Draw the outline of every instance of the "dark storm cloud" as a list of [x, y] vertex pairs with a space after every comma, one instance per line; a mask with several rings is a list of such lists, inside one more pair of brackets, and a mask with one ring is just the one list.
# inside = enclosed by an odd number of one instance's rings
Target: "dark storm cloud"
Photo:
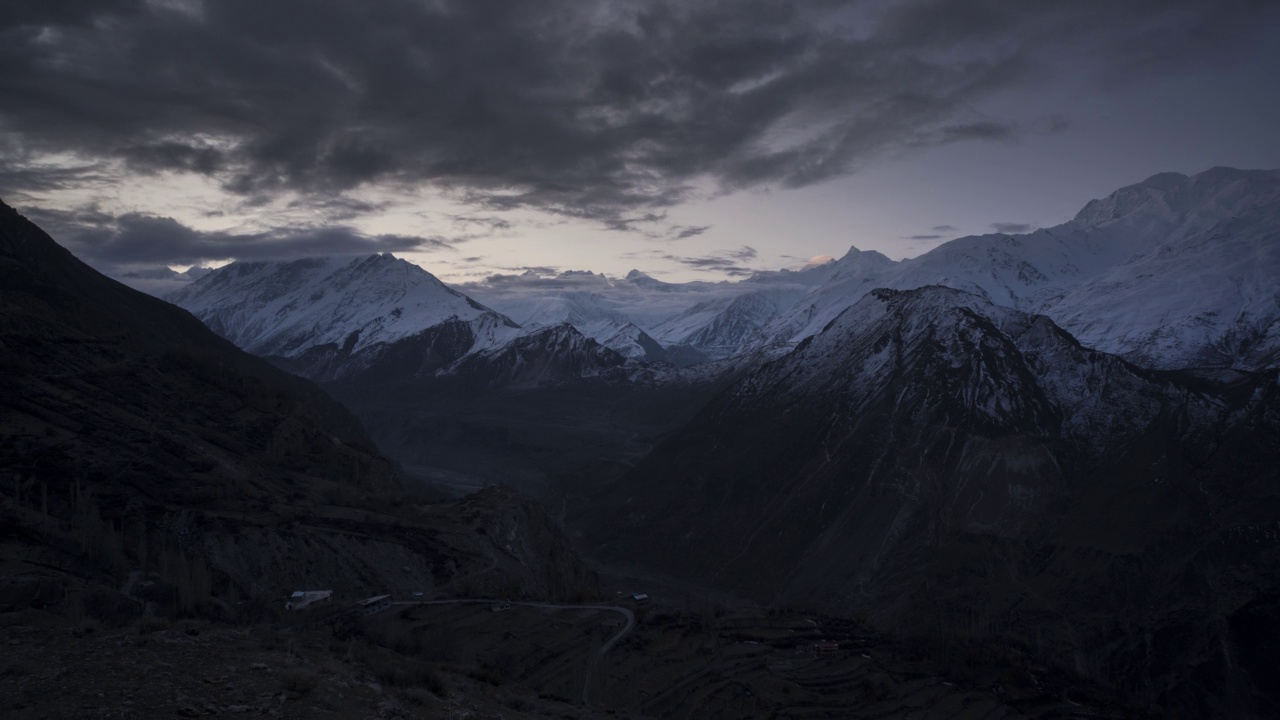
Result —
[[53, 2], [46, 0], [6, 0], [4, 11], [0, 16], [0, 29], [26, 25], [43, 26], [47, 25], [72, 26], [88, 24], [97, 18], [138, 10], [144, 3], [140, 0], [60, 0]]
[[920, 234], [916, 235], [908, 236], [906, 239], [915, 240], [934, 240], [942, 238], [944, 236], [937, 234]]
[[1005, 222], [991, 223], [991, 228], [999, 233], [1014, 234], [1026, 233], [1033, 229], [1034, 225], [1023, 223]]
[[341, 222], [384, 210], [390, 206], [390, 202], [373, 202], [342, 196], [329, 196], [304, 200], [294, 200], [288, 206], [292, 208], [306, 207], [317, 211], [327, 222]]
[[938, 225], [931, 228], [934, 232], [943, 233], [955, 232], [959, 229], [954, 226], [946, 224]]
[[285, 229], [256, 233], [204, 232], [189, 227], [171, 218], [135, 213], [114, 217], [92, 210], [71, 213], [36, 211], [26, 213], [81, 258], [106, 272], [117, 272], [122, 268], [163, 264], [196, 264], [214, 259], [267, 260], [306, 256], [414, 251], [449, 248], [450, 242], [442, 238], [429, 238], [395, 235], [366, 235], [347, 227], [332, 225], [314, 229]]
[[667, 256], [668, 259], [678, 262], [692, 268], [702, 270], [724, 270], [736, 268], [737, 264], [734, 260], [727, 258], [710, 256], [698, 257], [689, 257]]
[[648, 253], [653, 257], [678, 263], [692, 269], [700, 271], [721, 273], [731, 277], [746, 277], [758, 271], [742, 264], [759, 256], [757, 251], [749, 246], [744, 246], [738, 250], [726, 251], [711, 255], [695, 256], [685, 256], [669, 253]]
[[508, 220], [502, 218], [491, 216], [470, 216], [456, 215], [451, 218], [454, 224], [464, 228], [477, 227], [481, 227], [492, 233], [507, 231], [512, 228], [512, 223]]
[[675, 239], [685, 239], [697, 236], [702, 234], [709, 230], [711, 226], [678, 226], [672, 230], [675, 232]]
[[1115, 80], [1132, 80], [1135, 73], [1166, 72], [1176, 65], [1193, 65], [1228, 57], [1261, 33], [1258, 21], [1274, 17], [1268, 3], [1255, 0], [1131, 0], [1120, 4], [1107, 0], [1047, 0], [1033, 5], [999, 0], [917, 0], [890, 4], [879, 30], [878, 39], [901, 48], [928, 51], [938, 48], [971, 48], [1019, 45], [1029, 52], [1038, 48], [1047, 53], [1070, 52], [1070, 61], [1092, 60], [1085, 69], [1105, 72]]
[[223, 154], [214, 148], [204, 147], [177, 141], [169, 141], [122, 148], [121, 153], [129, 169], [145, 174], [149, 174], [164, 171], [184, 171], [211, 176], [225, 167], [226, 160]]
[[88, 185], [108, 183], [113, 179], [101, 164], [92, 164], [73, 167], [51, 167], [31, 165], [19, 162], [9, 162], [0, 154], [0, 196], [11, 202], [18, 202], [22, 199], [30, 198], [31, 194], [84, 187]]
[[683, 201], [703, 176], [723, 190], [765, 185], [802, 186], [851, 172], [863, 161], [887, 151], [970, 141], [1012, 142], [1022, 134], [1058, 131], [1066, 118], [1036, 122], [974, 117], [973, 102], [1075, 66], [1115, 82], [1138, 82], [1165, 67], [1216, 60], [1261, 31], [1265, 2], [1158, 0], [1009, 3], [1002, 0], [912, 0], [874, 14], [836, 0], [703, 0], [621, 3], [581, 0], [388, 0], [362, 4], [344, 0], [187, 0], [163, 3], [18, 0], [0, 12], [0, 147], [0, 193], [22, 193], [71, 181], [65, 171], [29, 162], [47, 152], [72, 153], [90, 165], [112, 160], [127, 173], [190, 172], [211, 177], [252, 205], [293, 189], [321, 197], [372, 184], [431, 188], [491, 210], [530, 207], [628, 232], [666, 221], [661, 209]]

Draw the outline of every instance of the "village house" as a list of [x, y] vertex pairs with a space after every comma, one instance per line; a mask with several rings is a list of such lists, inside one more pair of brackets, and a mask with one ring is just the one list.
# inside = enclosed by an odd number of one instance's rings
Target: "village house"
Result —
[[289, 599], [285, 602], [285, 609], [289, 611], [298, 611], [303, 610], [316, 603], [324, 602], [325, 603], [331, 602], [332, 598], [332, 590], [319, 590], [317, 591], [296, 591], [291, 594]]
[[391, 595], [380, 595], [367, 598], [356, 603], [357, 612], [362, 616], [369, 616], [390, 608], [391, 604]]

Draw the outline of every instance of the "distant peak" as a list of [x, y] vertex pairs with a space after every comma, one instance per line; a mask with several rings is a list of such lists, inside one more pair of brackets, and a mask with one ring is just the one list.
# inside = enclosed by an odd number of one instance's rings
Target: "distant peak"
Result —
[[1274, 180], [1280, 177], [1280, 171], [1272, 170], [1252, 170], [1223, 166], [1216, 166], [1191, 176], [1176, 172], [1164, 172], [1158, 173], [1135, 185], [1116, 191], [1123, 192], [1132, 188], [1149, 188], [1167, 192], [1171, 192], [1190, 183], [1202, 184], [1216, 184], [1234, 182], [1240, 180]]
[[635, 281], [633, 280], [646, 279], [652, 279], [649, 275], [636, 269], [632, 269], [626, 274], [625, 279]]
[[1158, 189], [1167, 192], [1183, 184], [1188, 180], [1188, 176], [1175, 172], [1162, 172], [1151, 176], [1138, 185]]
[[845, 258], [871, 256], [871, 257], [878, 256], [883, 256], [880, 252], [872, 250], [864, 251], [852, 245], [842, 259]]
[[892, 261], [888, 257], [877, 251], [872, 250], [866, 251], [861, 250], [855, 246], [850, 246], [849, 251], [836, 262], [838, 266], [843, 267], [868, 264], [874, 265], [881, 265], [892, 264]]
[[1221, 212], [1227, 212], [1226, 205], [1255, 202], [1260, 196], [1255, 192], [1238, 193], [1234, 199], [1215, 198], [1210, 204], [1209, 197], [1243, 182], [1261, 187], [1274, 187], [1280, 180], [1280, 170], [1244, 170], [1227, 167], [1215, 167], [1190, 177], [1176, 172], [1165, 172], [1154, 175], [1139, 183], [1121, 188], [1102, 199], [1092, 200], [1076, 215], [1073, 222], [1084, 227], [1092, 227], [1140, 212], [1167, 212], [1184, 213], [1200, 207], [1216, 204]]
[[570, 322], [566, 320], [559, 323], [541, 328], [530, 335], [537, 336], [554, 337], [585, 338], [579, 330]]
[[1242, 180], [1265, 181], [1275, 182], [1280, 180], [1280, 170], [1266, 170], [1244, 169], [1222, 166], [1216, 166], [1195, 175], [1190, 179], [1195, 183], [1200, 184], [1208, 183], [1217, 184]]

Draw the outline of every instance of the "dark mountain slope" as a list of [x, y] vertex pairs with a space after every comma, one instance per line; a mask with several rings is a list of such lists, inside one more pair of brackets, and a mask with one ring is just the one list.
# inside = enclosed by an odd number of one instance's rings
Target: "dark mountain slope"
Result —
[[875, 291], [788, 355], [746, 376], [621, 480], [588, 518], [584, 545], [608, 560], [651, 566], [765, 600], [803, 600], [866, 616], [881, 627], [929, 637], [1001, 637], [1025, 643], [1050, 660], [1121, 686], [1150, 707], [1199, 714], [1274, 707], [1264, 695], [1275, 670], [1249, 660], [1271, 652], [1231, 628], [1252, 623], [1276, 629], [1280, 552], [1273, 538], [1280, 523], [1280, 407], [1275, 372], [1214, 378], [1145, 370], [1083, 347], [1048, 319], [1005, 309], [960, 291], [929, 286], [912, 292]]
[[598, 482], [601, 476], [614, 477], [645, 454], [660, 436], [682, 425], [718, 387], [715, 374], [663, 367], [653, 369], [628, 365], [620, 354], [586, 337], [567, 323], [530, 332], [496, 348], [470, 354], [444, 369], [435, 362], [434, 344], [450, 345], [448, 336], [426, 333], [390, 347], [370, 369], [324, 383], [324, 387], [361, 417], [380, 446], [402, 463], [408, 472], [460, 488], [503, 482], [544, 499]]
[[[651, 369], [627, 363], [628, 356], [685, 365], [700, 359], [697, 352], [675, 347], [670, 354], [636, 326], [598, 306], [597, 297], [568, 295], [563, 299], [576, 323], [591, 321], [596, 332], [614, 328], [601, 344], [567, 322], [525, 329], [446, 285], [421, 268], [386, 254], [363, 257], [329, 257], [265, 263], [235, 262], [210, 273], [170, 298], [196, 315], [216, 333], [289, 372], [319, 383], [358, 417], [380, 449], [396, 459], [415, 481], [430, 480], [464, 491], [506, 482], [522, 491], [547, 498], [558, 478], [587, 478], [604, 472], [611, 477], [654, 444], [652, 438], [679, 425], [711, 394], [704, 369], [683, 374], [670, 367]], [[657, 388], [658, 383], [635, 380], [656, 375], [678, 376], [671, 388]], [[543, 315], [559, 317], [565, 304], [556, 300]]]
[[[47, 465], [62, 456], [66, 465], [47, 468], [67, 478], [95, 473], [170, 501], [228, 492], [244, 483], [280, 482], [301, 469], [341, 468], [328, 476], [371, 491], [397, 488], [392, 466], [377, 454], [352, 416], [311, 384], [285, 373], [218, 338], [187, 312], [115, 282], [90, 269], [7, 206], [0, 206], [0, 341], [3, 345], [3, 399], [9, 442], [21, 447], [24, 423], [39, 431], [40, 458]], [[177, 472], [182, 481], [161, 479]], [[269, 490], [286, 495], [278, 484]]]
[[276, 599], [299, 587], [329, 587], [349, 596], [412, 590], [569, 596], [594, 584], [539, 506], [508, 492], [493, 492], [465, 503], [426, 505], [405, 496], [394, 465], [376, 452], [350, 414], [317, 388], [221, 340], [187, 312], [98, 276], [8, 206], [0, 205], [0, 478], [0, 575], [58, 586], [91, 588], [107, 600], [95, 605], [135, 614], [146, 600], [175, 613], [237, 614], [237, 599], [252, 598], [276, 608]]

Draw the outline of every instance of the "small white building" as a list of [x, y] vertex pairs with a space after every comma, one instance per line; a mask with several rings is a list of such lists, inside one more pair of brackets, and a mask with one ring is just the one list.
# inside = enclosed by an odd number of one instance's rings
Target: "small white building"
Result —
[[356, 602], [357, 609], [360, 615], [367, 616], [381, 612], [391, 607], [391, 595], [378, 595]]
[[296, 591], [291, 594], [289, 599], [285, 602], [285, 609], [291, 611], [303, 610], [316, 603], [323, 602], [331, 602], [332, 598], [332, 590], [317, 590], [315, 591]]

